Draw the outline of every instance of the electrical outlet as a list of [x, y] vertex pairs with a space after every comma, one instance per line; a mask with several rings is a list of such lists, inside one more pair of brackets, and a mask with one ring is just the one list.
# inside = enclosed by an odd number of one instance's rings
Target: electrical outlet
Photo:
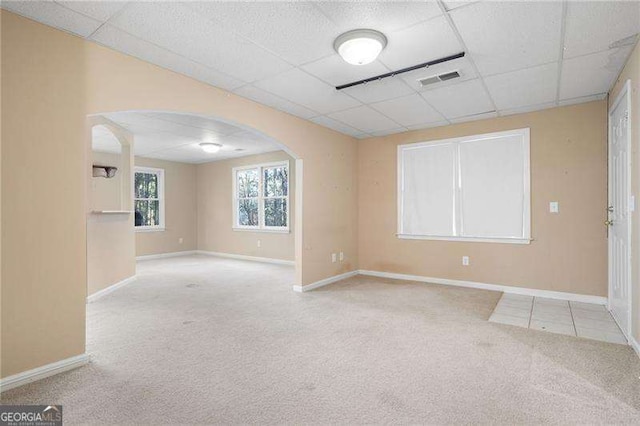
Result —
[[337, 257], [336, 253], [332, 253], [331, 255], [332, 263], [335, 263], [337, 261]]
[[183, 244], [183, 239], [181, 236], [178, 240], [179, 245], [180, 244]]
[[261, 246], [261, 240], [257, 240], [257, 247], [260, 248]]
[[340, 262], [344, 261], [344, 252], [340, 252], [339, 254], [339, 258]]
[[462, 256], [462, 265], [465, 266], [469, 266], [470, 262], [469, 260], [469, 256]]

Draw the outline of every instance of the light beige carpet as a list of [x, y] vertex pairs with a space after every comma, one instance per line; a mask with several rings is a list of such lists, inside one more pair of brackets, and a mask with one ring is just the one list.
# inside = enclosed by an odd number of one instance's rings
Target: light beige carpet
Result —
[[292, 293], [293, 269], [286, 267], [208, 257], [193, 256], [140, 263], [138, 281], [88, 305], [88, 351], [93, 356], [91, 365], [7, 392], [2, 397], [2, 403], [62, 403], [67, 423], [216, 423], [220, 424], [383, 423], [640, 423], [640, 361], [629, 347], [486, 322], [501, 295], [495, 292], [362, 277], [357, 277], [304, 294]]

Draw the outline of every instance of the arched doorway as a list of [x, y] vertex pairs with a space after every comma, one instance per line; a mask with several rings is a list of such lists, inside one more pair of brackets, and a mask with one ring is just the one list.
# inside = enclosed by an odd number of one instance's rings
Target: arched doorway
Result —
[[[248, 126], [200, 114], [191, 114], [152, 110], [136, 110], [101, 113], [88, 116], [90, 127], [94, 129], [98, 126], [108, 128], [116, 140], [122, 141], [123, 155], [128, 166], [122, 168], [125, 185], [123, 207], [119, 213], [90, 208], [88, 212], [88, 269], [89, 293], [99, 292], [125, 281], [135, 274], [136, 236], [133, 230], [135, 220], [145, 208], [147, 201], [138, 199], [135, 188], [134, 169], [137, 157], [191, 163], [199, 167], [212, 161], [225, 161], [277, 150], [285, 153], [291, 172], [291, 194], [287, 194], [287, 201], [293, 201], [286, 206], [287, 232], [291, 236], [293, 257], [291, 261], [295, 266], [295, 281], [291, 284], [300, 286], [302, 278], [302, 158], [278, 141]], [[201, 143], [210, 143], [218, 146], [219, 151], [217, 156], [207, 156], [201, 148]], [[88, 144], [87, 158], [96, 159], [95, 146], [96, 138], [92, 134], [92, 144]], [[104, 261], [106, 252], [111, 252], [109, 259], [116, 264], [96, 266], [95, 256]], [[263, 240], [273, 238], [272, 229], [268, 229], [263, 238], [255, 237], [259, 249]], [[259, 200], [261, 211], [267, 212], [267, 202], [276, 205], [279, 200], [261, 200]], [[196, 250], [207, 250], [206, 241], [198, 239]], [[90, 204], [95, 204], [90, 191], [96, 185], [92, 181], [87, 198]], [[104, 275], [107, 270], [110, 277], [96, 280], [97, 276]], [[198, 219], [198, 233], [203, 225]], [[242, 231], [260, 231], [252, 229], [238, 229]], [[212, 253], [225, 250], [210, 249]], [[261, 223], [268, 225], [267, 221], [261, 218]], [[274, 244], [282, 247], [286, 242]], [[117, 251], [113, 246], [125, 248]], [[92, 285], [92, 281], [98, 281], [99, 285]]]

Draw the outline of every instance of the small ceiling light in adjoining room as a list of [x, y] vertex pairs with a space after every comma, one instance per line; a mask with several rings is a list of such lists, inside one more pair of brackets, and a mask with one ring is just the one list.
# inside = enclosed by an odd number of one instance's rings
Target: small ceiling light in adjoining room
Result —
[[365, 65], [374, 61], [387, 44], [387, 39], [381, 32], [370, 29], [356, 29], [342, 34], [334, 41], [334, 48], [347, 63], [355, 65]]
[[199, 144], [199, 145], [204, 152], [209, 153], [215, 153], [219, 151], [221, 149], [222, 145], [216, 143], [204, 142], [203, 142]]

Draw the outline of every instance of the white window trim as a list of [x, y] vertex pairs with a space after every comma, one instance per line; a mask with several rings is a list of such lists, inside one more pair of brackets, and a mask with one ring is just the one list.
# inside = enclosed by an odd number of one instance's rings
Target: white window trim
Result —
[[136, 232], [160, 232], [165, 231], [165, 199], [164, 195], [165, 177], [165, 173], [164, 169], [148, 167], [134, 167], [133, 184], [132, 182], [134, 201], [134, 216], [135, 214], [135, 200], [148, 200], [146, 199], [135, 198], [135, 173], [139, 173], [156, 174], [158, 177], [158, 197], [159, 205], [160, 223], [156, 226], [135, 226], [134, 222], [134, 228]]
[[[472, 242], [519, 244], [528, 244], [532, 241], [531, 234], [531, 204], [530, 181], [530, 128], [522, 128], [513, 130], [445, 139], [400, 145], [397, 148], [397, 238], [402, 239]], [[405, 150], [441, 144], [461, 143], [512, 135], [523, 136], [524, 150], [523, 160], [524, 164], [524, 194], [528, 194], [523, 203], [523, 238], [483, 237], [426, 235], [406, 234], [402, 233], [403, 205], [403, 151]], [[456, 200], [459, 196], [459, 190], [456, 186]], [[454, 208], [454, 216], [460, 214]], [[456, 169], [459, 175], [458, 163]]]
[[[290, 161], [283, 161], [255, 164], [244, 166], [234, 167], [232, 170], [232, 203], [233, 215], [232, 229], [235, 231], [244, 231], [268, 233], [290, 233], [290, 194], [291, 190]], [[264, 225], [264, 202], [265, 198], [263, 195], [263, 182], [264, 168], [283, 166], [287, 168], [288, 189], [286, 197], [267, 197], [270, 198], [284, 198], [286, 201], [287, 227], [273, 227]], [[237, 192], [237, 172], [250, 169], [259, 169], [258, 196], [258, 210], [259, 226], [243, 226], [238, 223]]]

